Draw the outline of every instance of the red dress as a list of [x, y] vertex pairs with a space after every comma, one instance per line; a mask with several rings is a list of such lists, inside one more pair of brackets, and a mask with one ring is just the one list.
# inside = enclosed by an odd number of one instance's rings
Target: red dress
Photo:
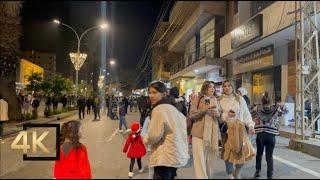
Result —
[[76, 149], [72, 148], [67, 156], [63, 153], [62, 146], [60, 146], [60, 159], [59, 161], [55, 161], [54, 168], [54, 178], [61, 179], [90, 179], [92, 178], [90, 165], [88, 158], [86, 147], [83, 144], [81, 148]]
[[127, 139], [123, 149], [124, 154], [125, 153], [127, 153], [127, 157], [130, 158], [140, 158], [146, 155], [146, 149], [143, 143], [141, 136], [139, 134], [137, 137], [133, 138], [133, 133], [131, 133]]

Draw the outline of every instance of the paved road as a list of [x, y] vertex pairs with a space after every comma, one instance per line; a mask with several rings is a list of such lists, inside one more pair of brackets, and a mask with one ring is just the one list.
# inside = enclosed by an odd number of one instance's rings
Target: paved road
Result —
[[[122, 148], [127, 134], [120, 134], [116, 132], [118, 125], [118, 121], [111, 120], [106, 118], [105, 113], [100, 114], [104, 114], [100, 121], [93, 121], [93, 115], [87, 115], [82, 122], [84, 129], [84, 136], [82, 141], [87, 147], [92, 170], [93, 178], [128, 178], [128, 172], [129, 160], [122, 151]], [[278, 137], [278, 141], [274, 155], [275, 159], [274, 166], [274, 178], [289, 178], [296, 179], [307, 178], [320, 179], [320, 159], [298, 152], [293, 151], [286, 148], [288, 140]], [[0, 178], [52, 178], [52, 173], [53, 161], [22, 161], [22, 150], [12, 150], [10, 146], [15, 137], [10, 137], [3, 140], [0, 144], [0, 166]], [[194, 178], [194, 172], [191, 160], [188, 168], [178, 169], [178, 178]], [[215, 172], [215, 178], [219, 178], [226, 179], [226, 175], [223, 161], [217, 160]], [[243, 172], [243, 178], [252, 178], [255, 170], [254, 160], [245, 165]], [[54, 153], [54, 138], [55, 134], [53, 130], [49, 129], [50, 133], [43, 143], [48, 147], [52, 156]], [[137, 113], [130, 113], [127, 117], [128, 126], [133, 121], [138, 121], [139, 117]], [[137, 167], [134, 168], [135, 175], [134, 178], [148, 178], [148, 167], [144, 173], [138, 173]], [[263, 167], [262, 178], [266, 178], [266, 164], [264, 160]], [[37, 130], [38, 136], [46, 129], [33, 129], [27, 130], [30, 135], [32, 130]], [[143, 166], [147, 166], [149, 155], [142, 159]], [[70, 120], [79, 118], [76, 114], [75, 116], [64, 119], [61, 123]], [[41, 152], [37, 155], [43, 155]]]

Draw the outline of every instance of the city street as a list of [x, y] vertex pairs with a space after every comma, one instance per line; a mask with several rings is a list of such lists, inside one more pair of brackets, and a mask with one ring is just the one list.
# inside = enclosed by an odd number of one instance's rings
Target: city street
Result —
[[[129, 160], [122, 151], [123, 145], [127, 134], [121, 134], [117, 133], [118, 124], [119, 120], [107, 120], [106, 114], [101, 112], [102, 117], [100, 121], [93, 121], [93, 114], [85, 116], [85, 119], [81, 121], [84, 127], [84, 136], [81, 142], [87, 146], [89, 158], [91, 165], [92, 174], [93, 178], [128, 178]], [[281, 178], [300, 179], [305, 178], [320, 179], [320, 166], [319, 168], [320, 159], [298, 152], [293, 151], [286, 148], [288, 144], [288, 140], [277, 136], [277, 143], [274, 155], [274, 178]], [[53, 161], [22, 161], [22, 150], [12, 150], [10, 146], [16, 136], [4, 139], [1, 144], [0, 158], [1, 158], [0, 178], [30, 178], [34, 179], [41, 178], [52, 178]], [[192, 162], [187, 167], [178, 170], [178, 178], [194, 178], [194, 172]], [[215, 174], [215, 178], [227, 179], [225, 171], [224, 163], [221, 159], [216, 162]], [[148, 167], [147, 169], [149, 154], [142, 159], [142, 163], [146, 170], [141, 175], [138, 171], [136, 164], [134, 168], [135, 178], [140, 178], [144, 179], [148, 178]], [[245, 166], [242, 173], [243, 178], [252, 178], [255, 170], [255, 160], [253, 160]], [[49, 142], [54, 142], [54, 133], [47, 136], [50, 137], [42, 142], [49, 148], [49, 150], [53, 150], [55, 144]], [[131, 122], [139, 120], [139, 113], [129, 113], [127, 116], [127, 123], [130, 128]], [[262, 178], [266, 178], [266, 164], [263, 157]], [[60, 123], [74, 119], [78, 119], [78, 115], [65, 119]], [[36, 130], [43, 133], [43, 129], [30, 129], [27, 131]], [[50, 132], [54, 132], [51, 128]]]

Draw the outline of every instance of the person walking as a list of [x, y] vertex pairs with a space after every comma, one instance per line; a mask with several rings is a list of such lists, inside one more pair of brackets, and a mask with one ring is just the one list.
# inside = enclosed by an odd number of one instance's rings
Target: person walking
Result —
[[141, 126], [143, 127], [144, 126], [144, 122], [147, 117], [149, 114], [151, 110], [151, 104], [149, 98], [146, 96], [142, 96], [137, 99], [138, 107], [140, 114], [140, 121], [139, 121]]
[[241, 96], [245, 99], [245, 100], [248, 107], [250, 108], [251, 106], [249, 97], [247, 96], [248, 92], [247, 91], [244, 87], [240, 87], [239, 89], [238, 87], [237, 94]]
[[202, 86], [201, 91], [200, 97], [193, 101], [194, 103], [191, 104], [191, 108], [189, 117], [193, 123], [191, 131], [192, 139], [192, 147], [194, 163], [195, 179], [212, 179], [213, 177], [214, 164], [216, 161], [219, 151], [218, 145], [219, 139], [219, 132], [218, 119], [216, 119], [220, 117], [220, 108], [216, 97], [215, 90], [215, 86], [213, 81], [205, 81]]
[[53, 175], [55, 179], [91, 179], [92, 177], [90, 164], [89, 160], [86, 146], [79, 142], [83, 135], [83, 127], [79, 121], [72, 120], [64, 123], [61, 128], [61, 135], [60, 139], [61, 143], [60, 148], [60, 160], [55, 161], [54, 166]]
[[25, 100], [25, 98], [23, 94], [23, 90], [20, 90], [20, 91], [17, 97], [18, 104], [23, 115], [23, 111], [25, 110], [23, 110], [24, 106], [22, 105], [25, 103], [23, 103]]
[[140, 123], [136, 122], [133, 122], [131, 125], [131, 132], [126, 141], [123, 150], [123, 152], [126, 153], [128, 158], [130, 158], [130, 163], [128, 177], [131, 178], [134, 176], [133, 169], [135, 162], [136, 159], [137, 161], [139, 171], [141, 174], [144, 170], [143, 166], [142, 168], [141, 158], [146, 155], [146, 149], [143, 143], [141, 135], [140, 136], [141, 128]]
[[95, 121], [97, 118], [98, 116], [100, 120], [100, 108], [101, 102], [98, 96], [96, 96], [94, 100], [93, 106], [94, 110], [94, 117]]
[[128, 101], [127, 97], [123, 97], [125, 98], [123, 99], [125, 104], [125, 112], [127, 115], [127, 110], [129, 105], [129, 101]]
[[267, 178], [272, 180], [273, 176], [273, 152], [275, 147], [276, 139], [275, 135], [279, 135], [280, 117], [288, 112], [285, 106], [281, 104], [273, 105], [271, 104], [271, 100], [268, 98], [263, 98], [262, 105], [264, 106], [260, 109], [257, 109], [256, 116], [254, 117], [255, 123], [255, 131], [257, 135], [256, 142], [257, 146], [256, 163], [256, 171], [254, 176], [257, 178], [260, 177], [262, 159], [264, 148], [266, 152], [267, 172]]
[[53, 110], [57, 110], [58, 106], [58, 101], [59, 103], [58, 97], [55, 93], [52, 98]]
[[138, 105], [137, 100], [137, 98], [134, 98], [133, 101], [133, 107], [135, 112], [137, 112]]
[[0, 92], [0, 140], [2, 140], [3, 136], [4, 122], [5, 122], [9, 120], [8, 113], [8, 104], [3, 98], [3, 96]]
[[[222, 158], [225, 162], [226, 170], [228, 175], [230, 179], [237, 179], [241, 178], [241, 170], [244, 164], [249, 160], [255, 156], [254, 152], [248, 150], [252, 150], [252, 145], [249, 140], [245, 130], [247, 126], [250, 134], [254, 134], [254, 127], [255, 123], [253, 121], [250, 113], [248, 107], [244, 98], [234, 93], [234, 89], [229, 80], [223, 81], [223, 93], [220, 99], [221, 111], [221, 118], [224, 123], [228, 128], [227, 131], [222, 131], [222, 141], [223, 145]], [[235, 170], [233, 169], [235, 164]]]
[[186, 117], [188, 112], [187, 111], [186, 103], [184, 98], [179, 96], [179, 89], [176, 87], [172, 87], [170, 90], [170, 96], [172, 96], [175, 100], [176, 106], [180, 112], [182, 112]]
[[52, 98], [51, 95], [47, 95], [46, 100], [45, 106], [46, 105], [45, 109], [45, 113], [49, 112], [50, 111], [51, 111]]
[[40, 107], [40, 100], [38, 96], [36, 95], [38, 94], [34, 94], [31, 104], [33, 108], [33, 114], [37, 116], [39, 105]]
[[[79, 117], [80, 121], [82, 119], [84, 119], [85, 112], [86, 102], [84, 97], [82, 96], [84, 95], [80, 95], [79, 99], [77, 101], [77, 106], [79, 110]], [[82, 117], [81, 119], [81, 115], [82, 113]]]
[[93, 101], [90, 95], [87, 99], [86, 103], [87, 109], [87, 114], [90, 114], [91, 113], [91, 109], [93, 102], [91, 101]]
[[157, 81], [150, 84], [148, 90], [150, 95], [150, 99], [152, 106], [151, 119], [148, 126], [148, 130], [147, 134], [143, 138], [144, 144], [148, 145], [152, 145], [152, 149], [149, 163], [149, 167], [154, 169], [153, 179], [173, 179], [176, 174], [177, 168], [180, 168], [186, 165], [189, 159], [187, 137], [186, 121], [186, 117], [171, 103], [173, 102], [166, 97], [167, 93], [167, 89], [162, 82]]
[[131, 112], [132, 112], [133, 106], [133, 97], [130, 97], [129, 101], [130, 111]]
[[68, 98], [66, 94], [61, 98], [61, 102], [63, 106], [63, 108], [66, 108], [66, 106], [68, 102]]
[[119, 104], [119, 120], [120, 118], [119, 125], [119, 131], [117, 132], [121, 133], [123, 132], [122, 127], [123, 126], [125, 127], [125, 131], [129, 132], [131, 130], [127, 128], [126, 117], [125, 119], [126, 114], [125, 109], [126, 109], [125, 100], [123, 99]]

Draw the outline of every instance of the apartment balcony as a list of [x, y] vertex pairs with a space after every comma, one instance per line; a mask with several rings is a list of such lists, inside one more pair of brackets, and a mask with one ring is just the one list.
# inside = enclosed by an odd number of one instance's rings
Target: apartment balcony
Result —
[[[180, 77], [194, 77], [200, 74], [206, 73], [207, 72], [215, 68], [220, 67], [224, 67], [226, 66], [226, 62], [221, 59], [216, 57], [214, 53], [214, 43], [209, 43], [211, 44], [206, 44], [195, 51], [180, 59], [180, 61], [174, 64], [171, 70], [171, 73], [170, 80]], [[197, 56], [198, 52], [199, 54], [198, 59]]]
[[221, 16], [225, 16], [226, 1], [200, 1], [197, 5], [197, 7], [190, 16], [190, 17], [178, 32], [169, 44], [168, 46], [168, 50], [171, 51], [178, 52], [182, 52], [184, 49], [185, 43], [195, 34], [198, 29], [204, 25], [212, 18], [216, 15]]

